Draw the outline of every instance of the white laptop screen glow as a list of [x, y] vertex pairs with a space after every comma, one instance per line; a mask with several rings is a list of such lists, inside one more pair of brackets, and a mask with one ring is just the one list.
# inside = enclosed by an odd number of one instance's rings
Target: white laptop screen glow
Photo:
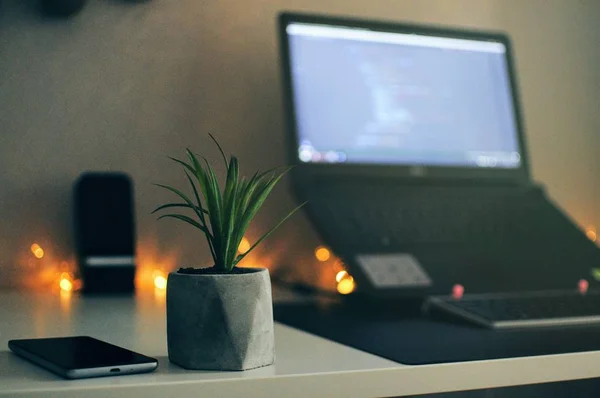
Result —
[[289, 40], [290, 69], [294, 98], [299, 161], [310, 163], [338, 163], [511, 168], [518, 168], [521, 162], [505, 45], [500, 42], [397, 33], [303, 23], [290, 23], [286, 29]]

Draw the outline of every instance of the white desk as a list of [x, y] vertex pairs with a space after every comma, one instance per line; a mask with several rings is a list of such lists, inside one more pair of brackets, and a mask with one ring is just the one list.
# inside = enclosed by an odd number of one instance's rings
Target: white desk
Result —
[[[121, 397], [247, 396], [276, 397], [350, 397], [395, 396], [475, 389], [600, 377], [600, 352], [594, 352], [437, 365], [405, 366], [282, 325], [276, 324], [276, 365], [245, 372], [223, 372], [187, 371], [169, 363], [167, 357], [164, 306], [164, 297], [155, 296], [153, 292], [141, 293], [134, 298], [82, 298], [75, 294], [70, 297], [49, 294], [0, 291], [0, 396]], [[149, 374], [70, 381], [64, 380], [17, 357], [8, 351], [7, 343], [9, 339], [58, 336], [65, 335], [89, 335], [159, 358], [159, 370]]]

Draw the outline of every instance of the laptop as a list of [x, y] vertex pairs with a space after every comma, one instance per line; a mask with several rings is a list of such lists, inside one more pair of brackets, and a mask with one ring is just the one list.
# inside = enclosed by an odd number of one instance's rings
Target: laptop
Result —
[[428, 297], [427, 306], [487, 327], [535, 326], [600, 321], [600, 301], [594, 292], [600, 268], [600, 250], [548, 196], [543, 187], [531, 180], [524, 128], [521, 115], [510, 39], [504, 34], [289, 13], [281, 14], [279, 24], [289, 158], [293, 165], [293, 187], [297, 199], [308, 202], [306, 208], [309, 218], [327, 245], [343, 260], [362, 294], [381, 299], [409, 297]]

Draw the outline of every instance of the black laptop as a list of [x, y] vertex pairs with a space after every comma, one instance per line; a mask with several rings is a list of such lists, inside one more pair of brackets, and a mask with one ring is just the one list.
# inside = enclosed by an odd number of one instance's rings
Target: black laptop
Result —
[[531, 180], [510, 42], [505, 34], [417, 26], [287, 13], [280, 16], [280, 34], [290, 156], [293, 165], [293, 187], [298, 200], [308, 201], [307, 209], [310, 219], [325, 241], [344, 262], [357, 283], [359, 292], [374, 297], [431, 297], [427, 304], [488, 327], [528, 326], [551, 325], [568, 318], [574, 324], [600, 321], [600, 301], [595, 293], [600, 262], [599, 248], [549, 199], [543, 188]]

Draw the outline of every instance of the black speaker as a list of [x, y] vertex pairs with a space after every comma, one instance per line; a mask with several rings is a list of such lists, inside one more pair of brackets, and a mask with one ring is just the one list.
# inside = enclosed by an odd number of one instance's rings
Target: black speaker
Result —
[[135, 235], [133, 185], [128, 175], [121, 173], [106, 173], [88, 172], [81, 175], [75, 184], [74, 191], [74, 228], [77, 256], [80, 272], [82, 276], [84, 293], [132, 292], [134, 288], [135, 268]]

